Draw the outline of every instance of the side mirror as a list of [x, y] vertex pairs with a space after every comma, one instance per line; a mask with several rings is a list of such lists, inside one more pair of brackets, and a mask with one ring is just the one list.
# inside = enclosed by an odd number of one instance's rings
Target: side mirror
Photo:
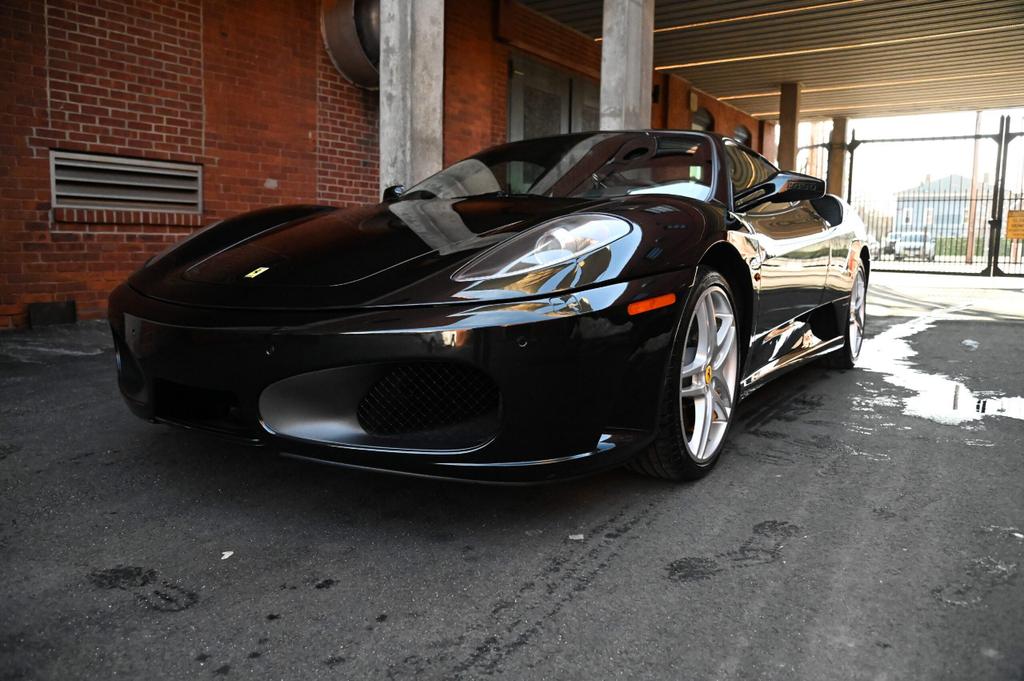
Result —
[[399, 198], [405, 192], [405, 186], [402, 184], [398, 184], [387, 187], [383, 190], [382, 199], [384, 202], [393, 201]]
[[789, 171], [780, 171], [766, 181], [747, 190], [734, 197], [734, 209], [739, 212], [744, 212], [762, 204], [771, 202], [782, 203], [805, 200], [820, 199], [825, 193], [825, 182], [818, 178], [803, 174]]
[[821, 217], [827, 221], [830, 226], [835, 226], [841, 224], [844, 219], [844, 208], [842, 202], [836, 197], [830, 194], [826, 194], [818, 199], [811, 199], [811, 204], [815, 211]]

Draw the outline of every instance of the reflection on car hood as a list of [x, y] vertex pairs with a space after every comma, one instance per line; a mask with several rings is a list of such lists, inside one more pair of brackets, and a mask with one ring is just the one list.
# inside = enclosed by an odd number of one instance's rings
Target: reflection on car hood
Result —
[[[130, 282], [142, 293], [174, 302], [230, 306], [342, 306], [366, 304], [384, 294], [400, 290], [443, 271], [453, 270], [474, 254], [545, 220], [598, 202], [575, 199], [529, 197], [405, 200], [372, 206], [333, 210], [311, 207], [298, 215], [285, 213], [283, 220], [266, 220], [263, 212], [232, 219], [231, 224], [213, 228], [234, 231], [226, 243], [212, 232], [202, 246], [192, 245], [178, 254], [141, 271]], [[245, 230], [246, 219], [256, 227]]]
[[[184, 272], [184, 278], [192, 281], [223, 284], [242, 283], [251, 286], [335, 286], [353, 283], [428, 255], [442, 257], [474, 251], [506, 239], [518, 230], [511, 229], [539, 212], [523, 210], [524, 203], [514, 210], [507, 202], [433, 199], [401, 201], [371, 208], [340, 210], [287, 222], [232, 245], [197, 262]], [[530, 202], [534, 207], [544, 202]]]

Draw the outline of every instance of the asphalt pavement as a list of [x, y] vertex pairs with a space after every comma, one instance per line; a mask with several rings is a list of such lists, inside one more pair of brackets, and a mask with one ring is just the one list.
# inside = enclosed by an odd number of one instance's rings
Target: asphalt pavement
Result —
[[1024, 421], [1016, 412], [1024, 387], [1024, 308], [1020, 286], [949, 283], [918, 276], [909, 283], [879, 277], [873, 284], [864, 368], [841, 372], [811, 364], [782, 378], [743, 401], [724, 458], [710, 476], [694, 484], [674, 485], [618, 470], [574, 482], [537, 487], [488, 487], [364, 473], [298, 462], [132, 418], [116, 393], [112, 351], [102, 322], [5, 333], [0, 342], [0, 679], [478, 679], [1023, 679], [1024, 665]]

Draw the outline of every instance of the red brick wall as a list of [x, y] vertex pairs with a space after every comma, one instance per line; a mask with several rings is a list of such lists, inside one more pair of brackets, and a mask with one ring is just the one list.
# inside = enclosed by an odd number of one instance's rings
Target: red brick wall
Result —
[[[318, 24], [319, 0], [127, 0], [119, 3], [108, 0], [5, 0], [0, 6], [0, 327], [24, 324], [27, 303], [75, 299], [82, 318], [102, 316], [108, 291], [152, 255], [212, 219], [262, 206], [293, 202], [316, 202], [344, 205], [376, 200], [378, 191], [378, 94], [352, 86], [336, 72], [323, 48]], [[444, 160], [446, 164], [507, 138], [508, 58], [513, 50], [596, 79], [600, 72], [600, 44], [512, 0], [446, 2]], [[56, 148], [203, 164], [204, 215], [50, 210], [49, 150]], [[680, 78], [655, 74], [665, 86], [653, 114], [653, 126], [689, 128], [689, 84]], [[716, 130], [730, 135], [737, 121], [748, 125], [760, 149], [757, 123], [737, 110], [698, 93], [716, 119]]]
[[185, 1], [143, 4], [6, 2], [0, 10], [0, 72], [12, 78], [3, 84], [3, 121], [14, 121], [0, 130], [4, 182], [0, 187], [0, 232], [4, 254], [0, 274], [0, 327], [24, 323], [26, 304], [75, 298], [84, 317], [101, 314], [108, 289], [138, 262], [184, 234], [183, 219], [167, 218], [145, 222], [177, 222], [179, 226], [124, 224], [133, 218], [89, 211], [64, 211], [52, 217], [49, 210], [49, 148], [83, 150], [195, 162], [201, 152], [202, 106], [198, 3]]
[[775, 134], [776, 121], [764, 120], [759, 122], [761, 146], [758, 150], [764, 156], [773, 163], [777, 163], [777, 156], [778, 146]]
[[229, 0], [206, 0], [203, 9], [203, 75], [205, 110], [205, 171], [215, 178], [205, 200], [207, 213], [217, 218], [258, 207], [280, 204], [285, 201], [312, 202], [316, 196], [317, 52], [323, 49], [317, 38], [317, 17], [312, 7], [300, 7], [299, 3], [277, 2], [248, 3], [244, 11], [238, 11], [239, 3]]
[[652, 107], [652, 128], [689, 129], [692, 123], [692, 113], [690, 109], [690, 97], [693, 92], [697, 99], [697, 106], [706, 108], [714, 119], [714, 132], [733, 137], [737, 125], [745, 125], [751, 134], [750, 146], [759, 152], [774, 154], [774, 142], [763, 135], [764, 127], [761, 122], [736, 108], [692, 87], [689, 82], [677, 76], [663, 73], [655, 73], [653, 82], [662, 84], [660, 104]]
[[507, 65], [509, 54], [508, 48], [494, 39], [493, 28], [497, 19], [495, 2], [478, 1], [474, 2], [445, 2], [445, 62], [444, 66], [443, 163], [448, 165], [485, 148], [505, 141], [507, 136]]
[[759, 121], [745, 113], [726, 103], [718, 100], [704, 92], [693, 88], [692, 91], [696, 93], [698, 107], [706, 108], [714, 119], [714, 132], [729, 136], [734, 136], [736, 127], [743, 124], [751, 133], [750, 147], [756, 150], [761, 150]]
[[378, 200], [379, 195], [379, 140], [378, 135], [379, 117], [378, 92], [357, 87], [344, 79], [334, 66], [325, 50], [318, 49], [317, 71], [318, 109], [316, 138], [318, 142], [317, 177], [317, 203], [344, 206]]
[[[600, 75], [601, 54], [600, 43], [512, 0], [481, 0], [477, 2], [446, 2], [444, 128], [444, 163], [449, 164], [491, 145], [507, 141], [507, 124], [508, 59], [515, 50], [558, 67], [597, 79]], [[736, 125], [743, 124], [751, 131], [751, 145], [759, 151], [762, 147], [760, 122], [741, 111], [691, 87], [688, 81], [671, 74], [656, 72], [651, 83], [659, 86], [659, 98], [652, 103], [652, 128], [689, 129], [691, 124], [690, 91], [696, 92], [699, 106], [707, 107], [715, 119], [715, 132], [733, 136]]]
[[508, 61], [513, 51], [519, 51], [541, 61], [597, 79], [600, 73], [600, 46], [591, 39], [511, 0], [480, 0], [473, 2], [446, 2], [444, 123], [444, 164], [449, 164], [489, 146], [507, 141], [507, 123]]
[[45, 27], [40, 10], [29, 0], [20, 3], [6, 2], [0, 6], [0, 113], [0, 327], [23, 319], [24, 305], [19, 302], [21, 297], [32, 300], [39, 296], [52, 296], [56, 291], [49, 288], [40, 290], [35, 274], [40, 270], [39, 248], [47, 245], [49, 224], [45, 209], [48, 199], [48, 171], [43, 161], [33, 158], [29, 140], [35, 135], [35, 126], [46, 125], [48, 115], [45, 82]]
[[497, 5], [496, 35], [499, 40], [515, 48], [567, 69], [599, 79], [601, 64], [601, 53], [600, 44], [591, 38], [513, 0], [494, 0]]
[[669, 98], [668, 86], [669, 84], [667, 75], [659, 72], [655, 72], [652, 77], [652, 86], [653, 92], [656, 96], [652, 99], [651, 112], [651, 121], [650, 125], [652, 129], [663, 129], [668, 128]]
[[[130, 0], [126, 2], [4, 0], [0, 12], [0, 327], [24, 324], [27, 303], [75, 299], [82, 318], [102, 316], [108, 291], [150, 256], [209, 220], [265, 205], [315, 201], [343, 205], [377, 198], [377, 95], [348, 84], [331, 65], [319, 38], [319, 0], [232, 2], [224, 0]], [[49, 152], [55, 148], [202, 163], [205, 215], [147, 214], [50, 209]]]

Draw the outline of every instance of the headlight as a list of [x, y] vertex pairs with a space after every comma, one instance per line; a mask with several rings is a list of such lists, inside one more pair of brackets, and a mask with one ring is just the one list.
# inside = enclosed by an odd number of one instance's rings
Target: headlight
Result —
[[555, 219], [541, 224], [477, 257], [455, 273], [452, 277], [459, 281], [474, 281], [514, 276], [568, 262], [604, 247], [632, 232], [632, 225], [624, 219], [612, 216], [595, 214], [578, 214]]

